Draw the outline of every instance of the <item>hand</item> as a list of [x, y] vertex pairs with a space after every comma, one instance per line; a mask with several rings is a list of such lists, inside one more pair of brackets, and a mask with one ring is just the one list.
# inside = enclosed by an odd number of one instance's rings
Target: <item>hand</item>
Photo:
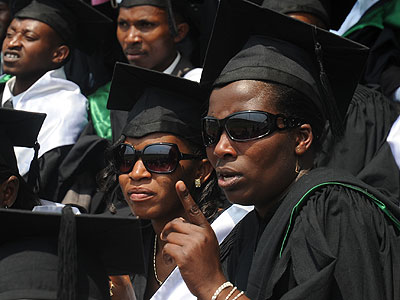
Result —
[[[136, 300], [136, 298], [132, 285], [130, 278], [127, 274], [123, 276], [110, 276], [109, 275], [110, 281], [111, 279], [110, 286], [112, 293], [112, 300]], [[111, 285], [112, 283], [112, 287], [111, 289]]]
[[189, 193], [185, 185], [181, 180], [176, 183], [176, 190], [186, 213], [187, 219], [177, 218], [166, 224], [161, 234], [161, 239], [166, 242], [163, 251], [163, 256], [166, 263], [174, 263], [179, 267], [181, 275], [192, 294], [201, 299], [210, 299], [217, 288], [226, 280], [223, 274], [219, 258], [219, 245], [214, 232], [207, 220]]

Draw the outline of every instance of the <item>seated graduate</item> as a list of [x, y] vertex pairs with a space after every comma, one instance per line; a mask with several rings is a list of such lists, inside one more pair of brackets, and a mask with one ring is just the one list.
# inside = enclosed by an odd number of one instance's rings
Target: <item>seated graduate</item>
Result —
[[[339, 140], [335, 139], [329, 131], [323, 142], [321, 151], [315, 157], [315, 165], [319, 167], [328, 167], [345, 169], [368, 184], [373, 186], [387, 195], [393, 196], [393, 201], [400, 203], [400, 173], [391, 149], [386, 140], [393, 124], [399, 114], [395, 103], [383, 95], [381, 87], [377, 85], [364, 85], [359, 84], [356, 89], [347, 111], [345, 119], [345, 133]], [[326, 30], [339, 28], [352, 6], [351, 1], [344, 3], [335, 3], [330, 0], [304, 0], [300, 1], [286, 0], [265, 0], [261, 6], [274, 10], [310, 24], [315, 25]]]
[[179, 195], [189, 217], [186, 221], [176, 219], [166, 225], [161, 234], [161, 240], [166, 242], [163, 251], [165, 259], [178, 265], [182, 276], [191, 292], [200, 299], [397, 299], [400, 295], [399, 281], [400, 213], [398, 207], [378, 191], [344, 171], [322, 168], [313, 168], [313, 160], [327, 122], [335, 136], [340, 136], [340, 118], [344, 116], [368, 52], [364, 46], [304, 23], [244, 1], [229, 1], [221, 0], [203, 72], [202, 83], [213, 85], [207, 116], [203, 120], [202, 130], [208, 158], [216, 170], [219, 184], [230, 202], [256, 206], [255, 210], [244, 218], [224, 241], [219, 252], [213, 233], [183, 184], [178, 185]]
[[[189, 1], [175, 0], [121, 0], [118, 5], [116, 36], [123, 55], [119, 60], [140, 67], [199, 81], [201, 74], [201, 69], [194, 66], [190, 58], [190, 53], [184, 53], [178, 49], [189, 40], [191, 33], [195, 31], [193, 24], [191, 11], [196, 8]], [[100, 136], [114, 141], [119, 138], [121, 131], [126, 124], [126, 112], [110, 111], [106, 109], [111, 82], [109, 82], [88, 97], [91, 117], [95, 133]]]
[[[0, 207], [5, 208], [9, 208], [31, 210], [35, 206], [40, 204], [39, 198], [34, 191], [36, 185], [35, 170], [30, 170], [29, 184], [23, 179], [19, 173], [13, 146], [28, 147], [35, 147], [39, 131], [45, 118], [45, 114], [13, 110], [0, 108], [0, 136], [1, 140], [0, 153]], [[35, 158], [32, 165], [35, 166]]]
[[[3, 45], [3, 68], [5, 72], [13, 77], [1, 86], [2, 96], [0, 102], [2, 107], [10, 107], [21, 110], [46, 113], [47, 117], [39, 134], [38, 140], [40, 144], [39, 157], [41, 185], [40, 198], [54, 200], [54, 193], [58, 183], [58, 169], [61, 162], [80, 134], [87, 123], [87, 99], [82, 95], [78, 86], [73, 82], [66, 80], [63, 66], [67, 61], [72, 47], [95, 47], [95, 40], [85, 28], [94, 23], [101, 28], [104, 17], [90, 6], [79, 0], [68, 1], [38, 0], [29, 1], [19, 0], [13, 2], [11, 9], [14, 16], [8, 29]], [[15, 150], [20, 173], [23, 177], [27, 174], [34, 150], [23, 148]]]
[[[149, 299], [153, 297], [161, 299], [196, 299], [186, 287], [175, 264], [166, 263], [162, 258], [162, 251], [164, 244], [160, 239], [160, 233], [166, 223], [178, 217], [188, 218], [176, 191], [177, 182], [183, 181], [208, 221], [213, 222], [212, 226], [221, 241], [241, 218], [247, 213], [248, 209], [233, 206], [216, 218], [220, 199], [215, 172], [206, 156], [201, 135], [201, 115], [205, 113], [205, 103], [209, 92], [196, 82], [166, 74], [136, 67], [127, 64], [117, 63], [114, 73], [108, 105], [109, 109], [130, 110], [127, 124], [119, 140], [110, 150], [111, 162], [106, 174], [109, 179], [105, 187], [114, 192], [114, 180], [118, 179], [120, 188], [127, 204], [134, 215], [147, 221], [148, 226], [143, 229], [147, 272], [143, 275], [137, 275], [132, 279], [137, 299]], [[122, 213], [117, 209], [117, 215]]]
[[[0, 239], [0, 299], [5, 300], [23, 299], [46, 300], [102, 300], [111, 299], [112, 289], [108, 276], [121, 274], [140, 273], [144, 271], [143, 254], [143, 248], [140, 242], [141, 238], [140, 223], [136, 218], [121, 218], [87, 215], [74, 216], [70, 206], [65, 206], [61, 214], [47, 213], [40, 213], [9, 209], [0, 209], [0, 224], [9, 229]], [[134, 297], [126, 296], [125, 300], [134, 300]]]

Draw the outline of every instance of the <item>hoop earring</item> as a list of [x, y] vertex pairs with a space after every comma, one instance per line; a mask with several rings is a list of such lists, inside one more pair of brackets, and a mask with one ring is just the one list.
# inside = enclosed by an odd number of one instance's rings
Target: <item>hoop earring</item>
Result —
[[301, 169], [301, 167], [300, 167], [298, 158], [297, 156], [296, 161], [295, 171], [298, 175], [300, 173]]
[[200, 178], [196, 178], [198, 179], [195, 179], [195, 186], [196, 188], [200, 188], [201, 186], [201, 182]]

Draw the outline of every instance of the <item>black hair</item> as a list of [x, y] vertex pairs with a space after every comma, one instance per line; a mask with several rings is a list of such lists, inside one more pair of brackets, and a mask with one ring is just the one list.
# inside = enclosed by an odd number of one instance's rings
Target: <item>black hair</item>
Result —
[[[106, 150], [105, 154], [107, 165], [98, 175], [97, 180], [100, 187], [100, 191], [104, 193], [107, 202], [107, 206], [111, 205], [111, 199], [115, 198], [112, 194], [117, 193], [116, 198], [121, 201], [125, 201], [120, 188], [119, 187], [118, 179], [113, 162], [113, 155], [116, 148], [125, 141], [126, 137], [123, 135], [108, 148]], [[190, 191], [192, 196], [207, 219], [210, 221], [216, 216], [218, 208], [220, 205], [220, 190], [218, 186], [215, 170], [214, 169], [211, 175], [206, 182], [203, 183], [201, 187]], [[188, 146], [192, 150], [193, 154], [197, 154], [206, 157], [204, 146], [195, 144], [181, 137]]]
[[268, 91], [272, 91], [274, 98], [274, 105], [279, 112], [288, 117], [298, 118], [311, 125], [314, 138], [313, 143], [313, 147], [315, 151], [319, 151], [321, 147], [321, 142], [326, 134], [327, 128], [327, 120], [324, 113], [320, 111], [314, 103], [307, 97], [300, 92], [288, 86], [281, 84], [270, 82], [263, 82], [265, 87], [268, 87]]
[[[213, 170], [212, 173], [206, 182], [204, 182], [201, 188], [196, 188], [192, 191], [190, 191], [193, 198], [200, 208], [205, 217], [209, 220], [215, 217], [217, 210], [221, 205], [218, 201], [220, 201], [220, 191], [215, 170]], [[194, 154], [203, 155], [201, 156], [206, 157], [205, 149], [204, 147], [189, 141], [185, 140]]]

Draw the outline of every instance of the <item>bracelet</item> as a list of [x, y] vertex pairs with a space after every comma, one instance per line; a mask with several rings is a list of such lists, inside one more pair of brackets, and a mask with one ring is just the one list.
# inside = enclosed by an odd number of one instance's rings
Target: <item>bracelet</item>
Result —
[[231, 282], [227, 281], [225, 282], [218, 287], [211, 299], [212, 300], [216, 300], [218, 296], [225, 288], [229, 287], [233, 287], [233, 284]]
[[228, 300], [232, 295], [237, 288], [235, 285], [230, 292], [226, 297], [225, 300]]
[[236, 300], [244, 294], [244, 291], [241, 291], [240, 293], [235, 296], [232, 300]]

